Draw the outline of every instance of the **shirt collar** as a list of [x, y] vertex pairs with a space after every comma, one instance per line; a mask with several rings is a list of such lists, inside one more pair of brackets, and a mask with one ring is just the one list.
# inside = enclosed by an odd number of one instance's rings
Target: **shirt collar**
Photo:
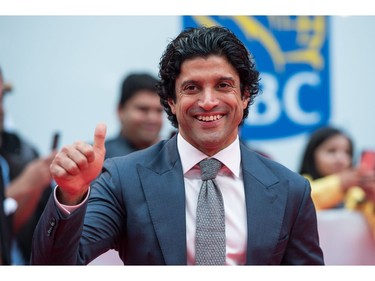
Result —
[[[177, 145], [182, 165], [184, 175], [187, 172], [202, 160], [208, 157], [204, 153], [197, 149], [189, 143], [178, 133], [177, 138]], [[237, 178], [240, 174], [241, 159], [239, 138], [238, 135], [234, 142], [224, 149], [220, 151], [216, 154], [211, 157], [215, 158], [222, 162]]]

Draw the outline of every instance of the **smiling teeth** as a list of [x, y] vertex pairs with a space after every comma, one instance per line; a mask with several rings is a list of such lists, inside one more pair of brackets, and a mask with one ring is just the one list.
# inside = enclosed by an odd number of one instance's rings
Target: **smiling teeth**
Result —
[[207, 122], [211, 121], [215, 121], [221, 118], [224, 115], [212, 115], [210, 116], [198, 116], [197, 119], [201, 121]]

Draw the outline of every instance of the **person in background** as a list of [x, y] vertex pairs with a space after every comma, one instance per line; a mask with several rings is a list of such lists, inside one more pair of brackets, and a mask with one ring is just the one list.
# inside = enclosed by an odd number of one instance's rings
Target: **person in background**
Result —
[[121, 93], [117, 109], [117, 114], [121, 125], [121, 129], [117, 137], [107, 140], [105, 144], [106, 148], [106, 158], [118, 156], [122, 156], [135, 151], [146, 148], [155, 143], [159, 140], [163, 122], [163, 108], [156, 90], [156, 84], [158, 80], [148, 73], [134, 73], [127, 76], [122, 83]]
[[[11, 222], [8, 210], [7, 203], [9, 199], [5, 197], [5, 184], [2, 171], [2, 167], [0, 164], [0, 265], [11, 265], [11, 250], [10, 250], [12, 231]], [[1, 89], [1, 84], [0, 87]]]
[[310, 181], [312, 189], [311, 195], [317, 211], [335, 208], [348, 208], [353, 210], [357, 209], [363, 212], [370, 225], [375, 239], [375, 200], [374, 196], [375, 186], [375, 170], [363, 170], [360, 165], [354, 165], [354, 144], [352, 139], [347, 133], [340, 129], [330, 126], [326, 126], [318, 129], [311, 133], [303, 153], [302, 160], [299, 173], [304, 176]]
[[[249, 149], [239, 140], [239, 127], [248, 115], [250, 105], [259, 92], [259, 74], [247, 48], [229, 29], [218, 26], [187, 29], [181, 32], [167, 47], [160, 61], [158, 92], [169, 120], [178, 130], [175, 135], [145, 149], [120, 157], [109, 158], [104, 163], [106, 126], [99, 123], [95, 129], [93, 146], [82, 141], [63, 147], [53, 160], [51, 170], [57, 185], [34, 233], [32, 256], [32, 264], [87, 264], [98, 256], [110, 249], [116, 249], [125, 265], [323, 265], [324, 261], [318, 238], [316, 212], [310, 196], [310, 184], [304, 177]], [[207, 186], [210, 203], [201, 204]]]
[[6, 213], [8, 217], [8, 225], [11, 229], [10, 231], [11, 243], [10, 247], [11, 251], [11, 265], [20, 265], [29, 264], [31, 251], [31, 243], [33, 232], [50, 194], [52, 189], [51, 186], [52, 177], [49, 168], [56, 152], [51, 152], [47, 157], [39, 157], [38, 153], [36, 149], [14, 132], [8, 132], [4, 125], [5, 110], [4, 107], [4, 97], [11, 92], [11, 87], [5, 85], [2, 73], [0, 68], [0, 162], [4, 185], [4, 192], [6, 204]]

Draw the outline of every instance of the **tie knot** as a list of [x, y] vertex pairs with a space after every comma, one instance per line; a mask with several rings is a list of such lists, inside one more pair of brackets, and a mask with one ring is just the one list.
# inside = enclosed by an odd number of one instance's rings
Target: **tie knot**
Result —
[[214, 158], [207, 158], [199, 162], [199, 165], [201, 170], [201, 174], [202, 180], [211, 180], [216, 178], [216, 176], [222, 165], [220, 161]]

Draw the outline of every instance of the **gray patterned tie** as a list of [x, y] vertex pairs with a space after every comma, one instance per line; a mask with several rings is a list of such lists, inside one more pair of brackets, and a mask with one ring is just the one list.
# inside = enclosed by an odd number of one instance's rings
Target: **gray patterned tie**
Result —
[[203, 183], [202, 184], [198, 199], [196, 219], [196, 242], [195, 246], [196, 256], [196, 265], [224, 265], [225, 263], [226, 252], [225, 231], [225, 217], [223, 201], [221, 193], [213, 180], [216, 176], [221, 166], [221, 162], [213, 158], [209, 158], [202, 160], [199, 164], [201, 170]]

